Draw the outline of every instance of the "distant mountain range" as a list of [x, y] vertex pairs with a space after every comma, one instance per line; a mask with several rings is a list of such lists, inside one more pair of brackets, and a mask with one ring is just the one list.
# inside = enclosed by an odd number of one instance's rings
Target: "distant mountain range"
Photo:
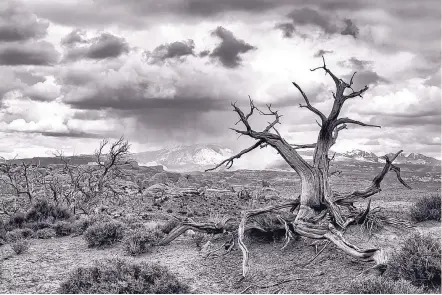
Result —
[[199, 170], [203, 170], [212, 167], [227, 158], [233, 155], [233, 151], [231, 149], [212, 144], [206, 145], [197, 144], [188, 146], [182, 145], [170, 148], [166, 148], [154, 151], [150, 151], [132, 154], [132, 158], [137, 161], [141, 165], [145, 166], [158, 165], [163, 165], [165, 169], [172, 170], [186, 171]]
[[[179, 171], [199, 171], [213, 167], [225, 159], [235, 154], [231, 149], [217, 145], [210, 144], [206, 145], [202, 144], [196, 144], [194, 145], [181, 145], [170, 148], [164, 148], [159, 150], [136, 153], [131, 154], [131, 158], [136, 161], [142, 166], [153, 166], [162, 165], [166, 170]], [[368, 163], [384, 163], [383, 159], [373, 153], [357, 149], [343, 153], [336, 153], [334, 157], [334, 163], [338, 163], [341, 165], [350, 165]], [[411, 153], [409, 154], [401, 153], [394, 162], [400, 164], [431, 166], [441, 166], [440, 160], [417, 153]], [[54, 157], [36, 157], [29, 159], [15, 159], [14, 162], [18, 162], [23, 160], [36, 163], [40, 162], [43, 165], [62, 163]], [[86, 164], [94, 161], [93, 156], [86, 155], [82, 155], [71, 158], [71, 163], [78, 164]], [[288, 165], [281, 159], [278, 160], [264, 168], [268, 169], [278, 169]], [[313, 156], [313, 150], [302, 150], [299, 152], [307, 161], [311, 161]], [[394, 154], [387, 154], [390, 156]]]

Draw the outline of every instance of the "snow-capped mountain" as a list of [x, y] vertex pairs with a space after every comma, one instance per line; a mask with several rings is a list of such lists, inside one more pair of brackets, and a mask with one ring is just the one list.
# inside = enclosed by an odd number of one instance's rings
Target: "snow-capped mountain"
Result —
[[[371, 162], [379, 162], [378, 156], [375, 154], [371, 152], [367, 152], [362, 150], [357, 149], [342, 154], [336, 155], [335, 158], [336, 160], [340, 159], [344, 159], [345, 160], [346, 158], [358, 161]], [[336, 156], [339, 156], [339, 158], [336, 158]]]
[[131, 157], [141, 165], [149, 166], [152, 165], [163, 165], [166, 169], [175, 170], [202, 170], [213, 166], [219, 163], [225, 159], [233, 155], [233, 151], [227, 148], [212, 144], [208, 145], [197, 144], [195, 145], [181, 145], [154, 151], [143, 152], [134, 154]]
[[[417, 164], [424, 165], [439, 166], [441, 165], [441, 161], [431, 157], [429, 157], [419, 153], [411, 153], [407, 155], [404, 153], [402, 153], [396, 158], [395, 163], [400, 164]], [[389, 153], [391, 154], [387, 154], [389, 157], [393, 156], [393, 153]]]

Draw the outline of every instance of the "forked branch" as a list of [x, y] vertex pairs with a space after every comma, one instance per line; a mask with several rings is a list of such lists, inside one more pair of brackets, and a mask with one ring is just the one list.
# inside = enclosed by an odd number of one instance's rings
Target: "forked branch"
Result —
[[374, 127], [381, 128], [381, 126], [377, 125], [369, 124], [365, 123], [355, 120], [348, 118], [339, 118], [335, 123], [335, 125], [336, 127], [343, 124], [354, 124], [362, 126], [370, 127]]
[[319, 116], [321, 119], [321, 120], [323, 124], [326, 120], [326, 116], [320, 111], [311, 105], [306, 95], [299, 85], [297, 83], [293, 82], [291, 83], [299, 90], [303, 97], [306, 103], [306, 105], [299, 104], [300, 107], [302, 108], [306, 108], [308, 109]]
[[386, 162], [383, 168], [376, 177], [372, 180], [372, 184], [369, 187], [362, 191], [355, 191], [349, 194], [342, 196], [340, 196], [335, 199], [335, 203], [339, 205], [352, 206], [354, 202], [362, 200], [367, 198], [381, 191], [381, 186], [380, 188], [381, 183], [385, 176], [389, 171], [394, 171], [396, 174], [400, 183], [409, 189], [412, 188], [401, 178], [400, 173], [400, 169], [396, 166], [392, 164], [392, 163], [402, 151], [401, 150], [394, 155], [393, 155], [391, 159], [387, 156], [382, 157], [386, 160]]
[[235, 159], [238, 159], [243, 155], [261, 146], [264, 142], [265, 141], [259, 140], [252, 146], [248, 148], [243, 150], [239, 153], [229, 158], [224, 160], [213, 168], [206, 169], [205, 172], [215, 170], [221, 166], [225, 164], [228, 170], [229, 169], [232, 167], [234, 158]]

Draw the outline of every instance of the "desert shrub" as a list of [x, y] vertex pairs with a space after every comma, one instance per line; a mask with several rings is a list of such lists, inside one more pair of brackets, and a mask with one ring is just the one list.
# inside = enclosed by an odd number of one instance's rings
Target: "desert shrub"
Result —
[[53, 225], [50, 223], [45, 221], [42, 221], [38, 222], [26, 222], [23, 226], [23, 227], [28, 228], [34, 231], [37, 231], [41, 229], [49, 228]]
[[198, 232], [196, 232], [192, 237], [192, 239], [194, 242], [197, 248], [201, 248], [205, 239], [205, 237], [204, 233]]
[[19, 255], [25, 252], [29, 249], [29, 242], [26, 240], [20, 239], [22, 240], [17, 240], [11, 243], [10, 245], [13, 251], [18, 255]]
[[72, 224], [68, 222], [64, 221], [57, 221], [52, 227], [55, 231], [57, 236], [59, 237], [66, 236], [70, 235], [72, 232]]
[[10, 218], [8, 223], [9, 227], [13, 229], [18, 228], [22, 228], [23, 225], [25, 221], [25, 214], [22, 212], [15, 212]]
[[440, 288], [441, 284], [441, 246], [439, 240], [431, 237], [419, 234], [415, 234], [406, 240], [401, 248], [397, 252], [393, 254], [388, 264], [387, 270], [384, 275], [394, 280], [404, 279], [410, 281], [414, 286], [429, 288]]
[[66, 208], [62, 208], [49, 203], [47, 200], [38, 200], [33, 205], [26, 213], [25, 218], [27, 222], [32, 222], [47, 221], [48, 219], [57, 220], [64, 220], [69, 219], [72, 215]]
[[90, 267], [81, 267], [74, 270], [64, 282], [60, 286], [59, 292], [67, 294], [89, 293], [114, 294], [166, 294], [189, 293], [189, 287], [177, 279], [167, 268], [156, 264], [140, 263], [138, 264], [115, 258], [113, 259], [107, 259], [96, 261], [94, 266]]
[[34, 237], [34, 233], [31, 229], [25, 228], [23, 229], [17, 229], [7, 232], [6, 236], [6, 240], [9, 242], [14, 242], [22, 239], [26, 239]]
[[370, 277], [365, 277], [351, 281], [347, 286], [347, 293], [354, 294], [421, 294], [425, 293], [423, 289], [412, 285], [409, 281], [401, 280], [396, 281], [382, 277], [378, 276], [368, 276]]
[[411, 209], [410, 214], [412, 219], [417, 222], [420, 222], [428, 220], [432, 220], [441, 221], [441, 195], [435, 194], [428, 197], [424, 197], [416, 202]]
[[72, 224], [72, 232], [75, 234], [80, 235], [84, 233], [87, 229], [89, 227], [93, 224], [93, 220], [92, 220], [89, 218], [82, 218], [75, 220]]
[[180, 225], [180, 222], [176, 219], [171, 219], [161, 226], [160, 228], [163, 233], [168, 234], [175, 228]]
[[124, 233], [124, 224], [120, 222], [114, 221], [108, 221], [106, 222], [95, 222], [92, 226], [88, 227], [86, 231], [84, 232], [83, 236], [87, 243], [89, 247], [99, 247], [111, 245], [117, 242], [122, 240]]
[[56, 235], [56, 231], [52, 228], [44, 228], [36, 231], [36, 234], [37, 238], [42, 239], [47, 239], [54, 238]]
[[126, 253], [133, 256], [148, 252], [151, 248], [153, 246], [159, 242], [164, 236], [163, 232], [157, 228], [151, 229], [147, 229], [143, 228], [134, 231], [125, 239], [124, 244], [124, 248]]

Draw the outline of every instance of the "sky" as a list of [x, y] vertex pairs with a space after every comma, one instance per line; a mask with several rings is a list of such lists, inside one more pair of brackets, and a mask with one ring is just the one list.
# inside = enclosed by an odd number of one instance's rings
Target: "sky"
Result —
[[[2, 0], [0, 4], [0, 109], [0, 156], [8, 158], [15, 157], [46, 156], [59, 149], [69, 154], [93, 153], [102, 138], [117, 138], [123, 135], [130, 141], [133, 153], [181, 144], [214, 143], [239, 151], [252, 145], [254, 140], [238, 136], [231, 129], [238, 120], [232, 109], [231, 101], [247, 109], [249, 95], [260, 108], [269, 103], [283, 115], [278, 130], [287, 141], [296, 144], [315, 143], [319, 128], [314, 114], [298, 105], [304, 101], [292, 81], [300, 85], [313, 105], [328, 115], [333, 101], [334, 82], [322, 72], [309, 70], [322, 65], [322, 55], [333, 73], [347, 82], [355, 70], [354, 88], [370, 87], [363, 97], [348, 100], [342, 111], [343, 116], [382, 126], [378, 129], [353, 125], [341, 132], [333, 149], [338, 152], [359, 149], [381, 154], [402, 150], [441, 158], [441, 5], [439, 0], [414, 1], [408, 0], [373, 1], [359, 0], [121, 0], [30, 0], [22, 1]], [[246, 161], [260, 161], [274, 157], [275, 153], [268, 148], [254, 152]], [[251, 120], [253, 129], [258, 130], [266, 125], [268, 117], [256, 115]]]

